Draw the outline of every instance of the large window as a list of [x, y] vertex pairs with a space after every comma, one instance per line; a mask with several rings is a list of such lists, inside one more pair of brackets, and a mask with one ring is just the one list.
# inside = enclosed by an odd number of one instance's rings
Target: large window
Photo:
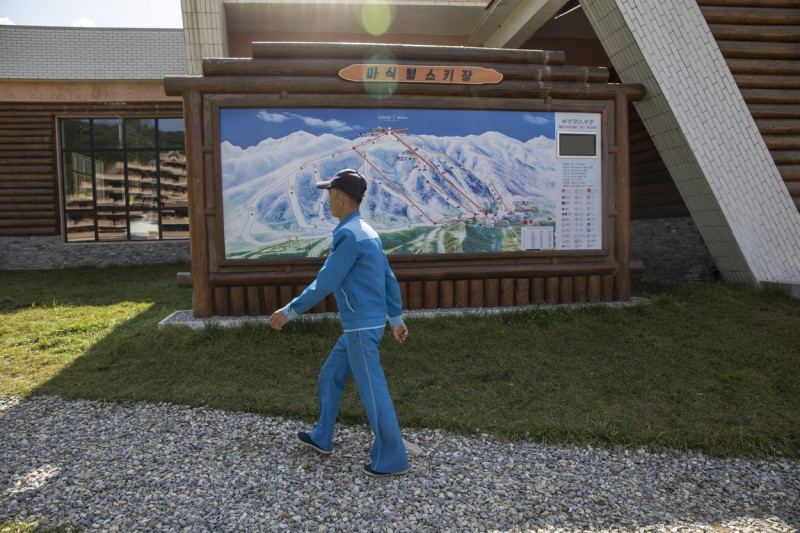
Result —
[[65, 232], [67, 242], [183, 239], [189, 237], [187, 178], [183, 118], [72, 118], [60, 120]]

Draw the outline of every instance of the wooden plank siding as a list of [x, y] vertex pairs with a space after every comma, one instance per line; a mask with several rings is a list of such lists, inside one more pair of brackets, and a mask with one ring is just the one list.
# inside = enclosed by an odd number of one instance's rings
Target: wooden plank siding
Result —
[[667, 168], [634, 107], [631, 103], [629, 114], [630, 187], [631, 220], [659, 218], [686, 217], [690, 214]]
[[800, 209], [800, 109], [800, 4], [794, 0], [698, 0], [699, 5], [759, 129], [796, 206]]
[[56, 166], [55, 126], [52, 114], [46, 109], [0, 103], [0, 236], [50, 236], [58, 234], [60, 226], [59, 221], [57, 173]]
[[[57, 116], [102, 118], [148, 116], [182, 116], [182, 103], [114, 103], [120, 105], [110, 106], [106, 103], [24, 103], [0, 102], [0, 237], [47, 236], [59, 235], [61, 227], [58, 174]], [[123, 107], [125, 112], [115, 111], [114, 107]]]
[[[453, 272], [434, 266], [412, 268], [407, 264], [421, 262], [390, 258], [399, 280], [405, 309], [437, 309], [522, 306], [531, 304], [586, 303], [608, 302], [616, 300], [618, 265], [614, 262], [589, 262], [561, 265], [544, 262], [534, 266], [522, 264], [501, 269], [472, 265]], [[285, 305], [301, 292], [315, 278], [316, 268], [301, 268], [288, 272], [219, 272], [210, 274], [208, 288], [212, 294], [214, 315], [251, 316], [265, 315]], [[317, 313], [338, 311], [332, 294], [311, 310]], [[192, 277], [187, 272], [178, 275], [178, 287], [192, 288]], [[539, 273], [533, 277], [521, 277], [524, 272]]]

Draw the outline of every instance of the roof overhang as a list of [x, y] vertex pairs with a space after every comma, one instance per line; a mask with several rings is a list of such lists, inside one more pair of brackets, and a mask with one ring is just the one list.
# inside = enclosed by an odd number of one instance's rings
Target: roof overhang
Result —
[[223, 5], [228, 30], [238, 32], [283, 33], [333, 33], [350, 34], [369, 33], [368, 23], [363, 22], [366, 13], [383, 20], [387, 36], [409, 34], [439, 36], [463, 36], [470, 45], [500, 48], [517, 48], [527, 40], [565, 4], [567, 0], [455, 0], [445, 2], [434, 0], [387, 0], [380, 2], [373, 0], [312, 0], [301, 2], [294, 0], [269, 0], [255, 2], [251, 0], [224, 0]]
[[376, 31], [381, 30], [388, 34], [468, 35], [486, 7], [486, 0], [475, 1], [425, 2], [385, 2], [379, 3], [374, 1], [336, 2], [321, 0], [300, 3], [280, 1], [244, 2], [235, 0], [226, 0], [224, 4], [228, 30], [251, 32], [341, 33], [346, 34], [368, 33], [370, 29], [363, 18], [372, 16], [375, 21]]
[[518, 48], [528, 40], [568, 2], [568, 0], [494, 0], [485, 8], [484, 13], [474, 25], [469, 35], [469, 43], [474, 46], [482, 46], [494, 48]]

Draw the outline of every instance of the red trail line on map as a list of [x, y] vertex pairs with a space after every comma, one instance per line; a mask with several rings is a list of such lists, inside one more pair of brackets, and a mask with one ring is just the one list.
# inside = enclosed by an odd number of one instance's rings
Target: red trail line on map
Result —
[[384, 174], [362, 153], [353, 146], [353, 151], [355, 152], [371, 167], [394, 189], [413, 206], [426, 218], [435, 225], [437, 224], [431, 217], [412, 200]]
[[426, 158], [421, 155], [411, 146], [401, 139], [395, 134], [392, 131], [391, 135], [412, 152], [446, 182], [471, 203], [480, 211], [480, 206], [477, 204], [468, 196], [463, 192], [442, 173], [431, 163]]

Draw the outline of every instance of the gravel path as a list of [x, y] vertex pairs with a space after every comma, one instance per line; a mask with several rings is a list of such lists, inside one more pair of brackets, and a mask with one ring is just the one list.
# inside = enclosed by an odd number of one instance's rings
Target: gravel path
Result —
[[40, 397], [27, 400], [0, 396], [0, 523], [16, 517], [51, 526], [66, 524], [88, 531], [506, 531], [719, 531], [795, 532], [800, 528], [800, 461], [717, 460], [698, 454], [652, 453], [641, 450], [615, 451], [497, 441], [489, 438], [465, 438], [436, 431], [406, 431], [413, 469], [405, 476], [386, 479], [367, 478], [360, 470], [372, 441], [367, 427], [342, 427], [338, 433], [334, 455], [322, 457], [294, 443], [294, 432], [309, 428], [296, 422], [253, 415], [164, 404], [121, 404]]

